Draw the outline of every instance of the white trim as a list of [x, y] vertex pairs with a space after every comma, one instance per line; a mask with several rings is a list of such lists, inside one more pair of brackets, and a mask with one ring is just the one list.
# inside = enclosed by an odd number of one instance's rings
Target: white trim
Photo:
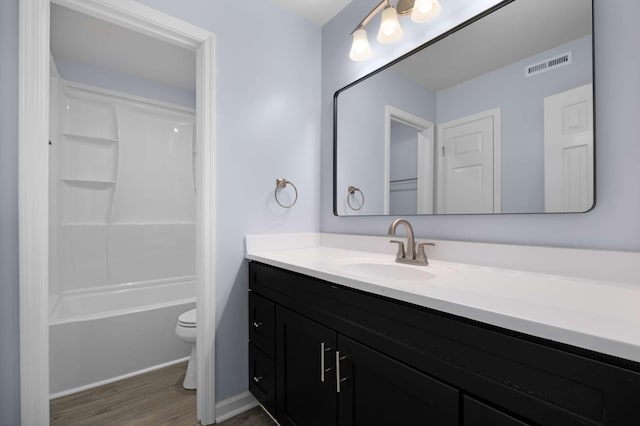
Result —
[[154, 371], [180, 363], [188, 361], [190, 357], [188, 355], [187, 357], [181, 358], [156, 365], [147, 368], [111, 378], [103, 380], [71, 389], [52, 394], [49, 397], [50, 400], [66, 396], [105, 385], [136, 376]]
[[21, 0], [19, 14], [19, 236], [20, 323], [20, 386], [21, 422], [24, 426], [49, 424], [49, 383], [48, 274], [49, 237], [48, 230], [49, 166], [48, 162], [50, 57], [49, 42], [49, 0]]
[[50, 53], [50, 76], [54, 78], [60, 78], [60, 74], [52, 53]]
[[[50, 52], [49, 48], [50, 0], [19, 0], [19, 214], [20, 328], [21, 424], [28, 425], [49, 425], [49, 384], [48, 263], [49, 250], [48, 161]], [[196, 143], [199, 155], [197, 170], [199, 194], [197, 198], [196, 229], [196, 272], [198, 308], [198, 389], [197, 395], [198, 419], [204, 424], [214, 423], [215, 419], [215, 292], [215, 183], [213, 169], [215, 162], [215, 84], [215, 36], [209, 32], [132, 0], [51, 0], [54, 3], [185, 48], [196, 50], [197, 62]]]
[[429, 128], [418, 131], [418, 143], [417, 156], [418, 160], [417, 175], [417, 214], [434, 214], [435, 169], [434, 158], [434, 127], [432, 122]]
[[418, 137], [417, 158], [419, 159], [424, 157], [425, 161], [418, 161], [417, 176], [418, 190], [417, 188], [418, 208], [417, 214], [429, 214], [433, 213], [433, 185], [425, 186], [429, 172], [427, 164], [431, 164], [431, 170], [434, 170], [434, 123], [391, 105], [385, 106], [385, 131], [384, 164], [384, 186], [383, 201], [384, 215], [389, 215], [390, 207], [390, 167], [391, 133], [391, 120], [395, 121], [409, 126], [417, 130]]
[[202, 41], [213, 36], [210, 32], [135, 1], [127, 0], [51, 0], [51, 2], [76, 11], [119, 26], [148, 35], [154, 38], [179, 46], [195, 50], [201, 45]]
[[203, 40], [196, 53], [196, 151], [198, 160], [196, 173], [198, 178], [196, 202], [196, 276], [197, 320], [197, 417], [203, 425], [215, 423], [216, 414], [215, 401], [215, 335], [216, 331], [215, 266], [216, 253], [215, 249], [216, 203], [216, 176], [215, 172], [216, 150], [215, 130], [216, 126], [214, 105], [216, 89], [215, 82], [215, 40], [213, 35]]
[[502, 187], [501, 182], [502, 170], [501, 153], [502, 139], [501, 128], [502, 130], [501, 121], [501, 107], [489, 111], [493, 114], [494, 136], [494, 151], [493, 149], [494, 157], [493, 177], [494, 189], [494, 209], [493, 213], [497, 214], [501, 213], [501, 189]]
[[253, 396], [248, 390], [244, 392], [236, 395], [219, 402], [216, 405], [216, 410], [218, 414], [216, 418], [216, 423], [219, 423], [253, 408], [259, 405], [258, 401]]

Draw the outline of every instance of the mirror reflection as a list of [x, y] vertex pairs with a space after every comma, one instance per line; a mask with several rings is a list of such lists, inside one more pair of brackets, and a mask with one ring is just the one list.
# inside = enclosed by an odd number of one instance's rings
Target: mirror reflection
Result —
[[367, 77], [338, 91], [335, 96], [335, 155], [334, 212], [338, 215], [474, 214], [584, 212], [590, 209], [594, 202], [592, 10], [591, 0], [516, 0], [504, 2], [477, 20], [371, 74]]

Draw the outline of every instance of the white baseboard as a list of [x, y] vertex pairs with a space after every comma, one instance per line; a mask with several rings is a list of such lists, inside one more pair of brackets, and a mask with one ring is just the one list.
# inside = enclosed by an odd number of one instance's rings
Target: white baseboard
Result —
[[230, 418], [259, 405], [258, 401], [253, 396], [248, 390], [239, 394], [216, 403], [216, 423], [219, 423]]
[[75, 388], [48, 395], [50, 400], [61, 397], [66, 396], [86, 390], [101, 386], [125, 379], [146, 373], [153, 371], [189, 360], [189, 356], [178, 359], [136, 371], [119, 376], [92, 383]]

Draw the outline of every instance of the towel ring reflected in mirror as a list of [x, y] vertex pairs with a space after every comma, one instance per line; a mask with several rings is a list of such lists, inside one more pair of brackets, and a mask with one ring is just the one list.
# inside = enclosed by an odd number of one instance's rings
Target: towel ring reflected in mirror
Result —
[[[276, 178], [276, 187], [274, 191], [274, 196], [277, 204], [284, 208], [290, 208], [296, 204], [298, 196], [298, 192], [296, 186], [291, 182], [284, 178]], [[293, 188], [295, 193], [294, 200], [289, 204], [284, 204], [279, 200], [278, 195], [279, 190], [285, 189], [287, 185], [291, 185]]]
[[[347, 203], [349, 207], [350, 208], [355, 211], [357, 211], [361, 210], [364, 205], [365, 201], [365, 198], [363, 192], [358, 188], [353, 186], [349, 186], [348, 188], [347, 197]], [[354, 207], [351, 203], [351, 198], [354, 197], [356, 192], [360, 193], [361, 201], [359, 207]]]

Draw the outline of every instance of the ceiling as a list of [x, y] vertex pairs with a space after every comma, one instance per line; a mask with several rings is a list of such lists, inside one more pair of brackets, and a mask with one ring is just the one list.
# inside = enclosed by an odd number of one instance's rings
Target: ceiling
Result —
[[409, 58], [394, 65], [393, 69], [408, 78], [435, 92], [445, 89], [459, 83], [584, 36], [592, 33], [591, 0], [520, 0], [510, 4], [463, 29], [450, 35]]
[[[396, 66], [402, 74], [419, 81], [426, 87], [437, 91], [513, 62], [517, 59], [527, 57], [559, 44], [558, 41], [569, 41], [591, 32], [590, 0], [531, 0], [514, 2], [520, 7], [508, 6], [467, 28], [446, 38], [428, 49], [429, 55], [416, 55]], [[195, 52], [156, 39], [57, 5], [51, 4], [51, 50], [55, 60], [64, 59], [105, 68], [162, 83], [185, 90], [195, 91]], [[353, 0], [271, 0], [320, 26], [333, 17]], [[513, 36], [515, 28], [525, 29], [526, 38]], [[451, 52], [464, 52], [456, 58], [452, 58]], [[544, 28], [539, 28], [539, 22], [545, 22]]]
[[272, 0], [273, 2], [282, 6], [288, 9], [319, 26], [322, 26], [331, 19], [339, 12], [351, 2], [351, 0]]
[[[51, 52], [55, 62], [65, 60], [98, 67], [161, 83], [184, 90], [195, 91], [195, 52], [191, 51], [89, 16], [52, 3], [51, 8]], [[321, 27], [347, 5], [352, 0], [271, 0]]]
[[51, 10], [51, 50], [54, 60], [64, 59], [84, 64], [88, 64], [158, 82], [184, 90], [195, 91], [195, 52], [89, 16], [52, 3]]

